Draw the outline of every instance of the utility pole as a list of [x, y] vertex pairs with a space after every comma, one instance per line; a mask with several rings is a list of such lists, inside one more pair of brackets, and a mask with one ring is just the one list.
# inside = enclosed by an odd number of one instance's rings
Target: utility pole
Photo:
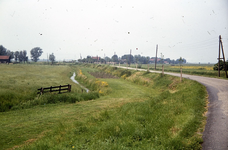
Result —
[[[224, 53], [222, 39], [220, 34], [219, 37], [219, 52], [218, 65], [218, 75], [220, 78], [220, 60], [223, 59], [224, 63], [224, 67], [226, 76], [226, 78], [228, 78], [227, 74], [227, 70], [225, 58], [225, 54]], [[220, 51], [222, 50], [223, 57], [221, 58], [220, 55]]]
[[156, 52], [155, 65], [155, 71], [156, 69], [157, 57], [158, 45], [156, 45]]
[[104, 64], [106, 64], [105, 53], [104, 54]]
[[47, 61], [49, 65], [48, 56], [48, 52], [47, 54]]

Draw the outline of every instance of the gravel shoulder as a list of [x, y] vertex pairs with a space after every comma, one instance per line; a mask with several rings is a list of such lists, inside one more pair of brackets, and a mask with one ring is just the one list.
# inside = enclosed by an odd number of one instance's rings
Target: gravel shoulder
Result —
[[[202, 143], [203, 150], [228, 150], [228, 80], [214, 78], [183, 74], [182, 76], [183, 78], [187, 78], [191, 80], [194, 80], [202, 84], [206, 87], [209, 97], [208, 112], [206, 113], [207, 121], [204, 132], [203, 133], [203, 145]], [[180, 74], [178, 73], [173, 73], [165, 72], [165, 74], [166, 74], [174, 76], [180, 76]], [[161, 73], [161, 71], [149, 71], [152, 72], [157, 73]], [[144, 69], [137, 69], [141, 71], [147, 71]], [[129, 69], [134, 69], [135, 71], [135, 68], [128, 68]], [[122, 68], [126, 68], [128, 67], [120, 67]]]

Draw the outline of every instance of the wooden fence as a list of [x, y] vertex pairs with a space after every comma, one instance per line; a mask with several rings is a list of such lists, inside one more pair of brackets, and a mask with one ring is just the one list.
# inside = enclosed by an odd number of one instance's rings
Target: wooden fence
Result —
[[[53, 86], [50, 87], [44, 88], [41, 87], [40, 89], [37, 90], [40, 91], [36, 93], [41, 95], [43, 95], [41, 94], [49, 92], [52, 93], [50, 92], [55, 92], [62, 93], [71, 92], [71, 85], [67, 84], [69, 85], [63, 85], [51, 87]], [[60, 92], [63, 91], [65, 92]]]

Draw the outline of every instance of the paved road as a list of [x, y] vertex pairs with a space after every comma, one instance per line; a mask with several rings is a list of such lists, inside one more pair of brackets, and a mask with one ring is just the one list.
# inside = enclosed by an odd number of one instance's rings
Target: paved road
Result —
[[[204, 132], [203, 133], [203, 137], [204, 143], [202, 144], [203, 150], [228, 150], [228, 80], [212, 78], [199, 76], [182, 74], [183, 78], [186, 78], [197, 81], [205, 86], [209, 95], [209, 98], [208, 111], [206, 115], [207, 117], [207, 121]], [[180, 76], [180, 74], [178, 73], [173, 73], [165, 72], [165, 74], [167, 74], [175, 76]], [[162, 73], [159, 71], [151, 71], [149, 72]], [[144, 69], [137, 69], [143, 71], [147, 71]], [[130, 69], [136, 69], [134, 68], [127, 68]], [[123, 67], [121, 68], [125, 68], [127, 67]]]

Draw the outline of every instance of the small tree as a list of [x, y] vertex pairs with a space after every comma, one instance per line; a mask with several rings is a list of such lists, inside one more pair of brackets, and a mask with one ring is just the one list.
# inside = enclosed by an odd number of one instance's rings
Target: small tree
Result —
[[180, 81], [182, 81], [182, 64], [184, 60], [183, 60], [181, 56], [179, 60], [181, 75], [180, 76]]
[[28, 57], [25, 55], [27, 55], [27, 51], [25, 50], [23, 50], [22, 53], [22, 55], [24, 63], [25, 63], [25, 60], [27, 62], [28, 61]]
[[23, 51], [20, 51], [18, 56], [19, 60], [19, 62], [22, 62], [24, 58], [23, 57]]
[[118, 61], [118, 56], [117, 55], [113, 55], [111, 59], [112, 59], [113, 62], [117, 63]]
[[37, 62], [38, 61], [40, 56], [41, 56], [43, 52], [41, 48], [40, 47], [36, 47], [34, 48], [30, 51], [32, 59], [32, 61]]
[[10, 59], [13, 59], [14, 57], [14, 52], [12, 52], [9, 50], [7, 50], [6, 53], [6, 55], [10, 56]]
[[181, 69], [183, 64], [184, 59], [181, 57], [180, 56], [179, 63]]
[[4, 46], [0, 45], [0, 55], [6, 55], [7, 53], [6, 52], [7, 50]]
[[160, 61], [163, 66], [164, 63], [164, 56], [161, 52], [161, 61]]
[[49, 55], [49, 59], [52, 63], [53, 64], [55, 60], [55, 57], [53, 53]]
[[[225, 69], [225, 65], [227, 69], [226, 70], [228, 70], [228, 59], [226, 62], [226, 66], [223, 60], [220, 60], [220, 64], [219, 67], [220, 69], [219, 70], [225, 70]], [[216, 63], [213, 68], [213, 70], [218, 70], [218, 64], [219, 63]]]
[[16, 63], [19, 58], [19, 51], [16, 51], [14, 54], [15, 62], [16, 60]]

